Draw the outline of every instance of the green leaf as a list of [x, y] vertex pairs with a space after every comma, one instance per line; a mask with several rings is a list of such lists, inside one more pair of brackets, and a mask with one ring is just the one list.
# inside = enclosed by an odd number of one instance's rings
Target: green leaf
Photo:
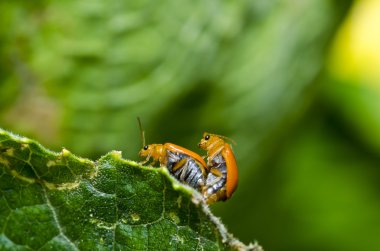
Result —
[[140, 166], [136, 162], [122, 159], [120, 152], [114, 151], [107, 154], [95, 162], [77, 157], [64, 148], [61, 153], [51, 152], [36, 142], [27, 138], [16, 136], [0, 128], [0, 250], [258, 250], [262, 249], [257, 245], [246, 246], [232, 237], [218, 219], [212, 215], [198, 193], [188, 187], [183, 186], [170, 176], [164, 168], [151, 168]]

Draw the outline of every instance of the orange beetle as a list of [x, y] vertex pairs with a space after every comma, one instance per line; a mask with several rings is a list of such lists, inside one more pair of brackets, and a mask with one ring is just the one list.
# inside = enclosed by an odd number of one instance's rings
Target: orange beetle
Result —
[[205, 183], [207, 172], [207, 166], [204, 160], [197, 154], [187, 149], [171, 143], [159, 144], [155, 144], [145, 145], [145, 137], [144, 132], [142, 129], [140, 119], [139, 122], [144, 147], [139, 151], [139, 156], [146, 159], [140, 164], [145, 164], [151, 159], [153, 160], [150, 165], [154, 165], [158, 161], [160, 164], [160, 166], [165, 166], [172, 175], [180, 181], [187, 184], [195, 189], [201, 191]]
[[199, 147], [207, 151], [207, 163], [209, 170], [205, 185], [202, 191], [203, 195], [208, 203], [212, 203], [221, 200], [226, 200], [230, 198], [237, 187], [238, 181], [238, 172], [235, 157], [230, 144], [225, 143], [224, 139], [232, 140], [226, 137], [214, 134], [204, 133], [202, 139], [199, 144]]

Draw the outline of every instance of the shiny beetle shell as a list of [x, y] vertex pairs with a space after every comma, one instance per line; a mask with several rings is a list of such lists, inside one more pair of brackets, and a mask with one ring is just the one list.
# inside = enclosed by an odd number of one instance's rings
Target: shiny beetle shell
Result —
[[153, 144], [145, 146], [141, 149], [139, 153], [140, 157], [144, 157], [147, 159], [142, 163], [145, 163], [152, 159], [152, 165], [158, 161], [160, 164], [160, 166], [165, 166], [171, 174], [178, 180], [200, 191], [202, 190], [205, 183], [206, 176], [207, 172], [207, 166], [204, 160], [197, 154], [187, 149], [171, 143], [167, 143], [163, 144]]
[[209, 171], [203, 191], [203, 195], [208, 203], [212, 203], [221, 200], [226, 200], [230, 198], [237, 187], [238, 181], [238, 173], [236, 161], [234, 154], [230, 145], [224, 141], [225, 137], [213, 134], [205, 133], [199, 145], [199, 147], [207, 151], [207, 164]]

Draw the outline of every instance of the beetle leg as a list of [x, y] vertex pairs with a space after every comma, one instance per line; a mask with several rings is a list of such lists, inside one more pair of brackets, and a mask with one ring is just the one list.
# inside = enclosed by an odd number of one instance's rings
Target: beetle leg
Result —
[[149, 166], [153, 167], [156, 163], [156, 161], [152, 161]]
[[149, 151], [147, 156], [145, 160], [146, 161], [142, 161], [138, 163], [142, 165], [143, 165], [149, 161], [152, 155], [152, 151]]
[[160, 164], [161, 167], [166, 166], [167, 166], [167, 156], [165, 155], [161, 155], [158, 160]]
[[226, 194], [226, 190], [223, 188], [220, 189], [220, 190], [215, 193], [212, 194], [208, 196], [207, 195], [203, 195], [206, 197], [204, 197], [206, 201], [207, 204], [212, 204], [216, 202], [221, 200], [224, 201], [227, 199]]
[[181, 168], [187, 163], [187, 159], [184, 158], [182, 159], [175, 164], [172, 169], [173, 172], [175, 172]]
[[215, 179], [211, 184], [207, 184], [207, 188], [210, 187], [211, 187], [217, 183], [223, 178], [221, 177], [219, 177]]
[[150, 153], [144, 161], [140, 161], [139, 164], [142, 165], [146, 164], [149, 160], [151, 156]]
[[221, 171], [215, 168], [213, 168], [210, 170], [210, 174], [211, 172], [214, 176], [218, 177], [211, 183], [206, 185], [208, 186], [206, 187], [210, 187], [214, 185], [220, 181], [223, 177], [223, 175]]
[[180, 176], [180, 180], [184, 181], [185, 179], [185, 177], [187, 173], [189, 165], [188, 166], [188, 162], [187, 159], [185, 163], [184, 163], [182, 172]]
[[213, 159], [223, 150], [224, 146], [223, 144], [222, 146], [221, 146], [217, 149], [213, 151], [212, 151], [211, 155], [209, 150], [208, 155], [209, 153], [208, 160], [208, 165], [211, 165]]
[[222, 177], [223, 175], [223, 174], [219, 169], [213, 168], [209, 171], [212, 173], [212, 174], [218, 177]]
[[201, 163], [196, 160], [195, 159], [196, 164], [197, 164], [201, 171], [203, 176], [206, 176], [206, 172], [208, 171], [208, 167], [204, 167]]
[[223, 173], [219, 170], [215, 168], [211, 168], [210, 171], [213, 175], [217, 177], [217, 178], [214, 179], [212, 183], [208, 183], [204, 186], [202, 188], [202, 192], [203, 194], [207, 194], [207, 190], [210, 186], [211, 187], [220, 181], [223, 177]]
[[206, 203], [208, 204], [212, 204], [218, 201], [219, 199], [217, 194], [214, 194], [210, 195], [210, 196], [206, 198]]

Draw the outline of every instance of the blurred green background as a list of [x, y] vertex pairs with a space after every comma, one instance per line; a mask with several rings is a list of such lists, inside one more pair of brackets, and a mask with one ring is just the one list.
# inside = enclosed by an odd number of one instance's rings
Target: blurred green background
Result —
[[380, 1], [307, 0], [303, 1], [280, 0], [260, 1], [243, 0], [231, 1], [214, 0], [114, 1], [24, 1], [0, 1], [0, 127], [36, 139], [57, 152], [64, 147], [78, 155], [95, 159], [111, 150], [122, 150], [125, 158], [139, 160], [137, 153], [141, 145], [136, 116], [142, 117], [148, 143], [172, 142], [201, 153], [196, 146], [204, 131], [220, 134], [233, 138], [238, 144], [234, 148], [238, 163], [240, 178], [238, 189], [229, 201], [212, 205], [212, 211], [221, 218], [231, 232], [245, 243], [257, 241], [267, 250], [355, 250], [368, 251], [379, 250], [380, 216]]

